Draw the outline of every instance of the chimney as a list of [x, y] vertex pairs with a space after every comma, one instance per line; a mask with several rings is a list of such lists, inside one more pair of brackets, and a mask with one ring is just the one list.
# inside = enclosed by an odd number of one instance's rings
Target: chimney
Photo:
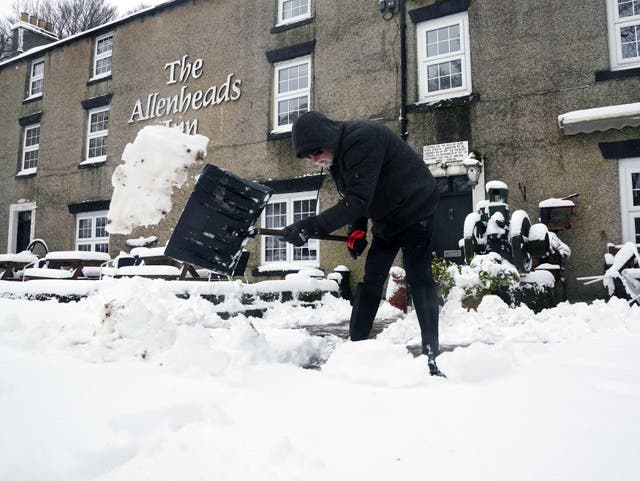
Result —
[[37, 25], [37, 17], [34, 15], [29, 15], [29, 23], [33, 25]]
[[46, 28], [46, 24], [45, 20], [39, 18], [38, 21], [38, 27], [42, 29], [44, 29]]
[[21, 12], [20, 15], [20, 20], [24, 22], [28, 22], [28, 18], [29, 16], [27, 12]]
[[[57, 36], [53, 32], [53, 27], [51, 23], [37, 17], [26, 12], [20, 12], [20, 21], [12, 26], [11, 39], [10, 43], [11, 47], [7, 58], [13, 57], [29, 50], [33, 48], [48, 44], [57, 40]], [[32, 28], [27, 25], [32, 25], [37, 28]]]
[[53, 26], [51, 22], [47, 21], [45, 23], [45, 30], [49, 32], [53, 32]]

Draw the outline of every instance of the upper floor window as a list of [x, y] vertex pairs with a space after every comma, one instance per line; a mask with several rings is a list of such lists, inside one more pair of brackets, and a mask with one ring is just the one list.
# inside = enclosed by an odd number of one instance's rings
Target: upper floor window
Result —
[[96, 38], [95, 45], [93, 72], [93, 78], [107, 76], [111, 74], [112, 66], [113, 33], [109, 33]]
[[278, 0], [278, 24], [292, 23], [310, 17], [310, 0]]
[[107, 152], [108, 131], [109, 121], [109, 107], [100, 107], [100, 108], [89, 110], [88, 115], [87, 145], [86, 160], [82, 162], [83, 164], [101, 162], [106, 160]]
[[468, 19], [467, 11], [419, 23], [417, 29], [418, 78], [419, 82], [419, 101], [424, 102], [434, 101], [467, 95], [471, 93], [471, 76]]
[[[262, 217], [262, 225], [266, 228], [280, 229], [292, 223], [317, 214], [316, 192], [303, 192], [292, 194], [278, 194], [273, 196], [263, 212]], [[293, 263], [297, 265], [304, 265], [317, 266], [319, 259], [319, 240], [310, 238], [302, 247], [296, 247], [282, 241], [278, 237], [270, 236], [263, 236], [261, 249], [262, 253], [262, 266], [273, 264], [281, 270], [288, 270], [287, 266], [281, 264], [286, 263]]]
[[274, 65], [274, 103], [273, 110], [274, 114], [273, 127], [274, 132], [290, 131], [293, 123], [300, 115], [309, 111], [311, 76], [311, 57], [301, 57]]
[[40, 130], [40, 124], [35, 124], [24, 127], [23, 142], [23, 146], [21, 158], [21, 168], [18, 175], [23, 175], [35, 173], [36, 171], [39, 154]]
[[107, 221], [107, 211], [100, 211], [96, 212], [88, 212], [76, 215], [76, 250], [83, 251], [108, 252], [109, 239], [109, 235], [106, 229]]
[[609, 37], [609, 41], [611, 64], [611, 69], [622, 69], [640, 67], [640, 0], [608, 0]]
[[42, 95], [43, 89], [44, 67], [44, 58], [39, 58], [41, 59], [34, 60], [31, 65], [29, 86], [28, 97], [34, 97]]

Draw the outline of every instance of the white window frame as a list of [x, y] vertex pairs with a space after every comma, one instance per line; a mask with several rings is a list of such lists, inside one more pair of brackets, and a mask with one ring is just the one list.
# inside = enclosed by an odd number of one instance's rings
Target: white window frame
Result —
[[[108, 253], [109, 239], [109, 232], [106, 237], [97, 237], [96, 232], [97, 226], [96, 219], [102, 217], [106, 218], [108, 211], [104, 210], [105, 211], [93, 211], [80, 213], [76, 214], [75, 231], [74, 235], [75, 243], [75, 249], [80, 250], [80, 245], [90, 245], [91, 247], [90, 251], [95, 251], [96, 244], [107, 244], [107, 251]], [[91, 236], [87, 238], [79, 238], [79, 228], [81, 220], [85, 220], [90, 218], [91, 222]]]
[[[273, 73], [273, 104], [272, 108], [273, 112], [272, 120], [273, 124], [272, 133], [290, 132], [292, 127], [292, 123], [279, 126], [278, 121], [279, 114], [278, 105], [279, 101], [289, 100], [298, 97], [307, 96], [307, 111], [311, 110], [311, 96], [312, 74], [312, 62], [310, 56], [304, 56], [274, 64]], [[307, 88], [299, 89], [282, 94], [278, 93], [278, 77], [281, 70], [301, 65], [307, 63], [308, 73], [308, 83]]]
[[285, 25], [297, 22], [311, 17], [311, 0], [307, 0], [307, 13], [299, 15], [285, 19], [283, 18], [284, 14], [284, 3], [291, 0], [278, 0], [278, 13], [277, 22], [276, 26]]
[[620, 32], [621, 28], [632, 26], [640, 26], [640, 14], [627, 17], [619, 17], [618, 0], [607, 0], [607, 8], [610, 58], [611, 70], [622, 70], [632, 68], [640, 67], [640, 56], [629, 59], [622, 59], [622, 49], [620, 39]]
[[9, 219], [7, 247], [7, 253], [16, 253], [17, 243], [17, 238], [16, 240], [18, 225], [18, 217], [20, 212], [27, 211], [31, 211], [30, 239], [33, 240], [35, 236], [36, 207], [36, 203], [30, 202], [25, 202], [21, 203], [11, 204], [9, 207]]
[[[319, 267], [320, 263], [320, 247], [319, 240], [315, 239], [309, 239], [305, 245], [316, 250], [317, 254], [316, 259], [310, 260], [294, 260], [294, 251], [295, 247], [292, 244], [286, 243], [286, 261], [266, 261], [266, 245], [267, 237], [274, 237], [272, 236], [261, 236], [261, 243], [260, 252], [261, 266], [274, 266], [283, 265], [283, 270], [288, 270], [289, 266], [295, 269], [306, 267]], [[317, 200], [317, 191], [300, 192], [281, 194], [275, 194], [270, 198], [269, 203], [276, 203], [287, 202], [287, 212], [285, 225], [289, 225], [294, 222], [293, 201], [308, 200]], [[261, 224], [264, 228], [266, 224], [266, 209], [264, 209], [261, 215]], [[316, 216], [319, 211], [319, 199], [316, 203]]]
[[[40, 97], [43, 95], [44, 83], [44, 65], [45, 59], [42, 57], [32, 61], [30, 69], [29, 89], [27, 99], [31, 99]], [[41, 79], [42, 82], [40, 91], [34, 93], [34, 84]], [[41, 63], [42, 65], [42, 74], [34, 74], [35, 67]]]
[[91, 132], [91, 119], [93, 115], [110, 110], [109, 106], [101, 107], [89, 110], [87, 120], [85, 159], [80, 165], [104, 162], [106, 162], [107, 154], [94, 157], [89, 157], [90, 145], [90, 140], [96, 138], [103, 137], [107, 137], [107, 150], [108, 148], [108, 129], [94, 132]]
[[[21, 165], [20, 170], [17, 175], [27, 175], [35, 173], [37, 170], [37, 164], [39, 160], [39, 146], [41, 135], [41, 123], [31, 124], [24, 127], [23, 132], [23, 137], [21, 157]], [[27, 146], [27, 142], [28, 132], [36, 128], [39, 129], [38, 139], [38, 143], [33, 145]], [[25, 167], [26, 156], [28, 152], [33, 152], [38, 151], [38, 157], [36, 160], [36, 165], [32, 167]]]
[[[470, 44], [468, 12], [464, 11], [459, 13], [419, 23], [416, 28], [417, 40], [418, 91], [419, 103], [430, 102], [459, 97], [471, 94], [472, 89], [471, 72]], [[461, 59], [462, 86], [430, 93], [428, 89], [428, 66], [434, 65]], [[442, 54], [435, 56], [427, 57], [426, 35], [428, 31], [455, 25], [459, 25], [460, 37], [460, 50], [453, 53]]]
[[[97, 66], [99, 61], [113, 56], [113, 39], [114, 35], [113, 32], [110, 32], [95, 38], [94, 53], [92, 72], [92, 80], [101, 78], [109, 76], [112, 72], [113, 65], [111, 62], [111, 69], [107, 71], [100, 73], [96, 73]], [[99, 42], [110, 37], [112, 38], [112, 46], [111, 50], [99, 54], [98, 51]]]
[[640, 174], [640, 157], [634, 158], [619, 159], [618, 163], [619, 171], [619, 179], [621, 210], [622, 242], [631, 242], [636, 243], [636, 233], [634, 220], [640, 216], [640, 206], [633, 206], [633, 200], [631, 178], [631, 174], [635, 173]]

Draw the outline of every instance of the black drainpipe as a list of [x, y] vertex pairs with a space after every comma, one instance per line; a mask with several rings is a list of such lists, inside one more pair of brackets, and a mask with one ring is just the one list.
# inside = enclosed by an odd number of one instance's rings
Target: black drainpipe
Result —
[[407, 111], [407, 82], [406, 47], [406, 0], [399, 0], [399, 7], [400, 45], [400, 90], [401, 88], [400, 97], [400, 131], [401, 137], [406, 141], [408, 137], [407, 124], [408, 124]]

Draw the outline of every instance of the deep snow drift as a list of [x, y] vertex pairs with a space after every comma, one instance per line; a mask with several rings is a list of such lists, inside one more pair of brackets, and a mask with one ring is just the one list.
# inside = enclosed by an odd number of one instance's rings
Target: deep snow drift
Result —
[[640, 472], [637, 448], [640, 444], [640, 310], [622, 301], [564, 304], [536, 315], [526, 308], [510, 309], [497, 298], [487, 296], [476, 312], [465, 312], [454, 299], [443, 306], [441, 323], [442, 343], [463, 346], [442, 354], [438, 362], [449, 378], [445, 380], [427, 377], [425, 358], [409, 355], [405, 345], [419, 342], [415, 314], [402, 315], [387, 305], [381, 309], [382, 318], [398, 317], [377, 339], [353, 344], [332, 336], [311, 336], [303, 327], [348, 319], [350, 308], [347, 302], [327, 296], [319, 309], [278, 303], [261, 319], [237, 317], [222, 321], [208, 302], [196, 297], [183, 300], [167, 294], [163, 281], [121, 279], [76, 304], [0, 299], [0, 480], [117, 480], [378, 480], [431, 478], [453, 480], [634, 480]]

